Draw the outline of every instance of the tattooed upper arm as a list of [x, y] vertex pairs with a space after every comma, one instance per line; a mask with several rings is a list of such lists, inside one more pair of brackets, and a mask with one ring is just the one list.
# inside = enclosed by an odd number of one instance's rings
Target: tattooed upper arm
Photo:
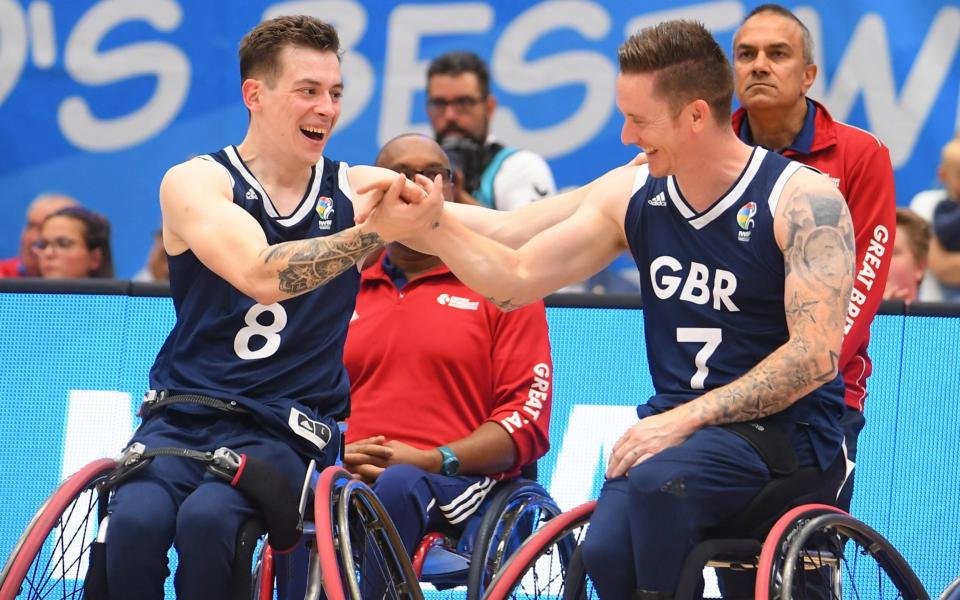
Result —
[[785, 281], [784, 294], [785, 313], [792, 341], [802, 347], [829, 357], [822, 365], [825, 379], [830, 369], [835, 369], [854, 275], [855, 244], [852, 224], [846, 203], [839, 191], [824, 177], [806, 170], [801, 170], [793, 176], [784, 190], [775, 221], [775, 231], [784, 256]]

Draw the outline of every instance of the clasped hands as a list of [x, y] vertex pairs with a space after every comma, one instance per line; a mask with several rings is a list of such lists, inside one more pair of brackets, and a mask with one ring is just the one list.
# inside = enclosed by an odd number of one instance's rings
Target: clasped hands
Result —
[[417, 173], [414, 181], [410, 181], [403, 175], [397, 173], [396, 177], [382, 178], [368, 183], [354, 190], [359, 195], [378, 190], [383, 192], [375, 195], [355, 216], [355, 223], [364, 224], [368, 230], [376, 232], [385, 242], [400, 241], [422, 238], [425, 234], [439, 226], [444, 203], [442, 180], [439, 175], [433, 180]]
[[387, 441], [384, 436], [374, 436], [347, 444], [344, 454], [343, 465], [354, 477], [371, 485], [387, 467], [399, 464], [409, 464], [430, 472], [434, 472], [439, 468], [440, 456], [436, 449], [422, 450], [396, 440]]

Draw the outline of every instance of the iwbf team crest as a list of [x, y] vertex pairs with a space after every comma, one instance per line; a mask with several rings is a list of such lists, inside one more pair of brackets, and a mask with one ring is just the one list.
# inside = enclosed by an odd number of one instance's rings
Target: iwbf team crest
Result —
[[751, 201], [742, 206], [737, 215], [737, 222], [741, 229], [738, 233], [738, 240], [744, 242], [749, 242], [752, 232], [750, 231], [755, 227], [755, 222], [753, 218], [757, 212], [757, 204]]
[[317, 202], [316, 211], [319, 217], [318, 225], [320, 229], [329, 230], [332, 224], [332, 215], [334, 211], [332, 198], [324, 196], [320, 196]]

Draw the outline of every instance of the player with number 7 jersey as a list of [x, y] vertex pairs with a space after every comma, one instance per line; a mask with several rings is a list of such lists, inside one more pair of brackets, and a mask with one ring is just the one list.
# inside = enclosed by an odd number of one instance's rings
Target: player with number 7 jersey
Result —
[[[774, 215], [785, 181], [803, 166], [759, 147], [754, 148], [747, 167], [728, 192], [705, 211], [695, 212], [682, 195], [673, 177], [652, 178], [643, 166], [626, 213], [625, 234], [641, 274], [646, 345], [655, 395], [639, 409], [644, 415], [670, 409], [741, 378], [745, 370], [761, 362], [790, 338], [785, 310], [784, 287], [787, 266], [774, 234]], [[783, 430], [810, 437], [820, 466], [825, 469], [834, 458], [841, 436], [834, 420], [839, 418], [844, 390], [841, 376], [837, 376], [780, 412], [765, 417], [766, 421], [784, 423]], [[811, 310], [800, 303], [795, 310]]]

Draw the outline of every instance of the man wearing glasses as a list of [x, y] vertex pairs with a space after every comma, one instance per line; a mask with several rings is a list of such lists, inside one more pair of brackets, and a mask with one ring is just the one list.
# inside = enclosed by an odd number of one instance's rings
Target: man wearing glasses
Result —
[[509, 147], [495, 140], [490, 133], [490, 124], [497, 102], [490, 90], [490, 79], [487, 64], [477, 55], [470, 52], [454, 51], [442, 55], [432, 61], [428, 69], [427, 82], [427, 114], [436, 139], [448, 153], [457, 173], [462, 175], [462, 180], [457, 181], [456, 191], [458, 202], [477, 204], [502, 210], [510, 210], [556, 192], [556, 187], [549, 165], [542, 157], [531, 151]]
[[[508, 314], [460, 282], [437, 257], [417, 252], [398, 243], [391, 243], [377, 263], [363, 271], [359, 295], [345, 345], [344, 360], [351, 383], [351, 416], [348, 421], [344, 467], [371, 484], [389, 512], [410, 555], [426, 532], [455, 530], [474, 514], [496, 481], [516, 477], [524, 465], [534, 462], [548, 450], [552, 366], [544, 304], [540, 301]], [[419, 134], [405, 134], [385, 144], [375, 164], [414, 177], [415, 173], [443, 178], [445, 200], [453, 200], [448, 159], [436, 142]], [[368, 578], [363, 598], [381, 598], [383, 585]]]

